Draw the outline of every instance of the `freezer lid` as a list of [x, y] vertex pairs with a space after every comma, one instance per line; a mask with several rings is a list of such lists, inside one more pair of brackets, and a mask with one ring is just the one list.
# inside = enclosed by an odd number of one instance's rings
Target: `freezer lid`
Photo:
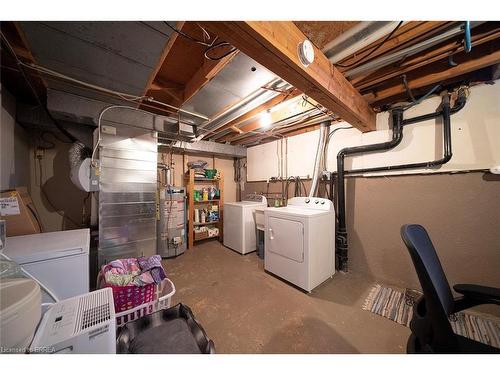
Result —
[[69, 256], [84, 255], [88, 256], [89, 252], [90, 236], [90, 230], [86, 228], [84, 229], [42, 233], [22, 236], [10, 237], [6, 238], [6, 243], [5, 254], [18, 263], [23, 264]]

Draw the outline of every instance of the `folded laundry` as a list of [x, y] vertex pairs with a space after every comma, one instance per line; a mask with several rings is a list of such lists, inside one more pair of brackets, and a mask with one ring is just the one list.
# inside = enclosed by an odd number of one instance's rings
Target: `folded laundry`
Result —
[[142, 286], [155, 283], [158, 284], [166, 278], [166, 273], [161, 264], [161, 257], [158, 255], [150, 257], [132, 258], [115, 260], [103, 266], [101, 270], [106, 283], [109, 284], [119, 286]]
[[166, 274], [161, 264], [161, 255], [155, 255], [148, 258], [144, 257], [138, 258], [138, 262], [140, 267], [142, 271], [150, 271], [155, 283], [159, 283], [166, 278]]

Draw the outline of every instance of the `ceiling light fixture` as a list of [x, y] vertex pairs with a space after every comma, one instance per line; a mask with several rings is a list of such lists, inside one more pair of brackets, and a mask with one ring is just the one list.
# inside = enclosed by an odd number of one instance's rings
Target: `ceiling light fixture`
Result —
[[260, 121], [261, 127], [264, 129], [269, 128], [272, 123], [272, 118], [270, 109], [267, 110], [261, 113], [260, 118], [261, 116]]

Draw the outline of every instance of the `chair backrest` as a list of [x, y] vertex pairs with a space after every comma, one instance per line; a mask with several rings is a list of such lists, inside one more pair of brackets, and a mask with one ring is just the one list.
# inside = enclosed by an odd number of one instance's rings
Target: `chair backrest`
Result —
[[401, 236], [408, 249], [417, 273], [426, 301], [428, 310], [439, 310], [437, 306], [431, 306], [435, 303], [440, 303], [442, 309], [446, 316], [452, 313], [454, 302], [450, 287], [433, 245], [425, 228], [420, 225], [414, 224], [406, 224], [401, 229]]

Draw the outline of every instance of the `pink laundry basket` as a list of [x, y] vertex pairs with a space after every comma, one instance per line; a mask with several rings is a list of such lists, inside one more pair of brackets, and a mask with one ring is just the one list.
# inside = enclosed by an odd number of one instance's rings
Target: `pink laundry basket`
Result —
[[129, 310], [154, 300], [156, 295], [156, 284], [150, 284], [143, 286], [118, 286], [106, 283], [101, 272], [99, 272], [97, 284], [99, 288], [104, 288], [108, 287], [112, 288], [115, 308], [115, 313], [119, 313], [124, 311]]

